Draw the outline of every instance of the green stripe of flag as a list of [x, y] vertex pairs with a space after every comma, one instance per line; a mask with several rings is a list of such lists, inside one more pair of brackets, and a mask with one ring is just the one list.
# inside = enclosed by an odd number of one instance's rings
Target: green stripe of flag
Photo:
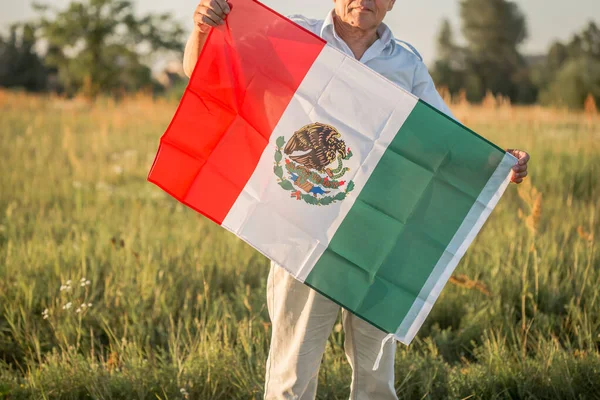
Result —
[[488, 181], [506, 154], [482, 138], [424, 103], [419, 101], [387, 149], [324, 253], [309, 274], [305, 283], [336, 301], [366, 320], [388, 332], [395, 333], [416, 300], [439, 260]]

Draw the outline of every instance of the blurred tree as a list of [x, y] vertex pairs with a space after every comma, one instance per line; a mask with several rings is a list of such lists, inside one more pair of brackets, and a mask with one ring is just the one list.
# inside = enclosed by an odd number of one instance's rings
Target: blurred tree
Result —
[[[515, 75], [525, 66], [525, 62], [517, 49], [527, 36], [527, 30], [525, 17], [514, 2], [505, 0], [461, 0], [460, 7], [462, 22], [462, 31], [467, 43], [467, 56], [468, 73], [472, 84], [466, 88], [468, 99], [477, 101], [481, 99], [488, 90], [495, 94], [501, 94], [509, 97], [514, 101], [519, 101], [518, 89], [515, 85]], [[518, 80], [523, 84], [523, 75]]]
[[460, 47], [454, 43], [451, 27], [448, 21], [443, 21], [438, 37], [438, 59], [433, 69], [432, 74], [438, 85], [447, 87], [453, 95], [461, 89], [465, 89], [468, 100], [478, 102], [490, 91], [495, 95], [499, 94], [509, 97], [513, 102], [526, 103], [535, 102], [538, 90], [532, 81], [526, 61], [518, 51], [518, 47], [527, 36], [526, 21], [515, 2], [504, 0], [461, 0], [460, 5], [462, 24], [462, 32], [466, 40], [466, 47]]
[[541, 93], [540, 100], [543, 104], [549, 104], [563, 106], [580, 109], [583, 108], [586, 99], [590, 94], [597, 103], [600, 99], [600, 61], [588, 56], [570, 58], [558, 72], [553, 80], [545, 90]]
[[437, 44], [438, 58], [441, 60], [452, 60], [458, 47], [454, 42], [454, 37], [451, 25], [448, 19], [443, 19], [441, 27], [437, 39]]
[[72, 94], [78, 91], [89, 97], [94, 97], [103, 92], [117, 94], [124, 90], [135, 90], [152, 85], [151, 72], [148, 65], [160, 51], [180, 51], [183, 47], [183, 28], [168, 14], [150, 14], [141, 18], [135, 17], [133, 2], [129, 0], [82, 0], [73, 2], [64, 10], [56, 10], [47, 5], [35, 4], [35, 9], [42, 14], [40, 26], [43, 37], [48, 43], [47, 63], [58, 68], [59, 78], [68, 94]]
[[465, 53], [463, 48], [455, 44], [451, 24], [446, 18], [442, 23], [437, 39], [437, 53], [438, 57], [432, 70], [432, 77], [438, 86], [445, 86], [453, 96], [465, 87]]
[[493, 58], [496, 51], [501, 51], [502, 55], [515, 53], [518, 45], [522, 43], [527, 36], [527, 30], [525, 17], [520, 11], [516, 3], [505, 0], [461, 0], [460, 11], [463, 25], [461, 30], [467, 41], [469, 49], [474, 56]]
[[600, 30], [594, 22], [589, 22], [589, 24], [584, 28], [580, 34], [576, 34], [571, 41], [566, 47], [569, 58], [574, 58], [582, 56], [588, 56], [596, 59], [600, 59]]
[[591, 22], [578, 34], [574, 35], [570, 42], [565, 45], [559, 42], [553, 43], [546, 57], [546, 62], [542, 71], [538, 73], [538, 83], [541, 88], [540, 100], [541, 104], [565, 106], [571, 108], [582, 108], [586, 99], [590, 94], [597, 104], [600, 100], [600, 30], [595, 23]]
[[46, 89], [47, 73], [42, 61], [35, 51], [36, 39], [34, 26], [30, 24], [22, 24], [10, 26], [10, 32], [7, 38], [0, 37], [0, 86], [7, 87], [21, 87], [30, 91], [40, 91]]
[[554, 42], [550, 48], [548, 53], [546, 62], [546, 66], [551, 72], [555, 72], [559, 70], [564, 62], [569, 58], [569, 52], [566, 46], [559, 42]]

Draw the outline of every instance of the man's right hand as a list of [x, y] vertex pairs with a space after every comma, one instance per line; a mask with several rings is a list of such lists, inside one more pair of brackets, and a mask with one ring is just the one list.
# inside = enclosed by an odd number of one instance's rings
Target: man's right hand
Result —
[[226, 0], [201, 0], [194, 13], [194, 30], [203, 34], [208, 33], [210, 29], [223, 24], [227, 15], [231, 10]]

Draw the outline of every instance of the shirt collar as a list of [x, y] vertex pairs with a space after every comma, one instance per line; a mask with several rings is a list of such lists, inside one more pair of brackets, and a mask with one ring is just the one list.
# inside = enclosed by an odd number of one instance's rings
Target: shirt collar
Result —
[[[386, 48], [394, 42], [394, 37], [390, 28], [386, 24], [382, 22], [379, 26], [377, 30], [378, 36], [379, 34], [379, 39], [384, 48]], [[334, 27], [333, 16], [336, 10], [332, 9], [327, 15], [325, 19], [320, 33], [321, 38], [327, 30], [331, 30], [335, 38], [339, 40], [342, 40], [337, 34]]]

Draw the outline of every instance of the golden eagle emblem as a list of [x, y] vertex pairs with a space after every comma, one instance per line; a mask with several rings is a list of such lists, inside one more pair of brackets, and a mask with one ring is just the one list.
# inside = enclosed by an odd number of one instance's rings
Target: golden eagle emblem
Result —
[[[317, 122], [303, 127], [294, 133], [286, 143], [283, 136], [277, 138], [276, 145], [274, 173], [279, 178], [278, 183], [282, 188], [291, 192], [291, 196], [313, 205], [327, 205], [344, 199], [354, 188], [354, 181], [339, 180], [351, 169], [344, 166], [344, 162], [352, 158], [352, 152], [346, 145], [339, 132], [333, 126]], [[285, 157], [284, 164], [280, 164]]]

